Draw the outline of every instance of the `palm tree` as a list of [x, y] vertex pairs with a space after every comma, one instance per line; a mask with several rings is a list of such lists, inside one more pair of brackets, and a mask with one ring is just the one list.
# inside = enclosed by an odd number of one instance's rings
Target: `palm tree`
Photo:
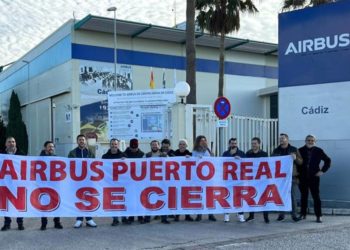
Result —
[[284, 0], [283, 7], [282, 9], [284, 10], [297, 9], [305, 7], [312, 7], [317, 6], [323, 4], [335, 2], [338, 0]]
[[195, 36], [195, 0], [187, 0], [186, 15], [186, 80], [189, 84], [191, 88], [190, 93], [187, 98], [187, 103], [192, 104], [197, 104], [196, 97], [196, 65]]
[[246, 13], [244, 12], [253, 13], [259, 12], [252, 0], [196, 0], [196, 8], [199, 12], [197, 16], [197, 20], [198, 24], [202, 30], [208, 30], [211, 35], [220, 35], [220, 45], [219, 68], [219, 86], [218, 97], [223, 96], [224, 78], [224, 45], [225, 35], [240, 29], [240, 13]]

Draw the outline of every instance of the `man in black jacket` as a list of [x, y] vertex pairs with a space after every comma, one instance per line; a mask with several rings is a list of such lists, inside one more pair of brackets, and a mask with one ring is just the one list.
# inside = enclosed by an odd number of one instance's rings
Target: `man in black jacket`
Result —
[[[110, 148], [102, 157], [102, 159], [121, 159], [126, 158], [126, 156], [119, 148], [119, 140], [114, 138], [110, 140]], [[119, 223], [118, 217], [113, 217], [113, 220], [111, 226], [117, 226]], [[122, 223], [125, 224], [130, 224], [126, 217], [122, 217]]]
[[[126, 158], [143, 158], [145, 154], [144, 153], [143, 151], [139, 149], [139, 143], [137, 139], [136, 138], [132, 138], [129, 143], [129, 147], [124, 151], [124, 153], [126, 156]], [[144, 224], [144, 217], [142, 216], [138, 216], [138, 221], [140, 224]], [[134, 217], [132, 216], [131, 215], [128, 219], [130, 223], [134, 222]]]
[[[251, 141], [251, 146], [252, 148], [248, 151], [246, 153], [246, 158], [253, 158], [268, 157], [268, 153], [260, 149], [261, 142], [260, 138], [256, 137], [253, 137]], [[265, 223], [269, 223], [270, 222], [269, 220], [268, 213], [269, 212], [265, 211], [263, 213]], [[254, 212], [250, 212], [249, 215], [250, 216], [246, 219], [246, 223], [247, 222], [254, 220]]]
[[[297, 148], [289, 144], [289, 137], [287, 134], [281, 133], [280, 136], [279, 141], [280, 139], [280, 145], [276, 148], [274, 150], [272, 154], [272, 156], [282, 156], [291, 155], [293, 158], [292, 182], [291, 185], [291, 195], [292, 209], [291, 213], [292, 219], [293, 221], [297, 222], [301, 219], [297, 216], [297, 205], [296, 198], [299, 180], [298, 179], [299, 175], [298, 166], [300, 166], [303, 162], [303, 160]], [[282, 221], [286, 218], [284, 212], [280, 212], [277, 221]]]
[[[41, 151], [40, 156], [56, 156], [55, 153], [55, 147], [53, 142], [51, 141], [46, 141], [44, 144], [44, 149]], [[56, 217], [52, 220], [54, 220], [54, 228], [59, 229], [63, 229], [63, 227], [61, 223], [60, 222], [60, 218], [58, 217]], [[41, 220], [41, 226], [40, 230], [46, 230], [46, 228], [48, 221], [47, 217], [42, 217]]]
[[[320, 177], [330, 168], [331, 160], [325, 153], [321, 148], [315, 146], [316, 142], [316, 138], [312, 135], [307, 135], [305, 141], [305, 145], [298, 149], [303, 159], [303, 163], [300, 169], [300, 185], [299, 185], [301, 193], [301, 214], [300, 218], [305, 220], [307, 211], [308, 201], [308, 190], [310, 189], [311, 194], [314, 201], [314, 209], [316, 217], [316, 222], [321, 223], [322, 219], [321, 202], [319, 193]], [[322, 160], [324, 164], [322, 168], [319, 167]]]
[[[222, 156], [225, 157], [232, 157], [236, 159], [246, 158], [245, 157], [245, 153], [239, 149], [237, 145], [238, 145], [237, 138], [230, 138], [229, 141], [229, 146], [228, 150], [224, 152]], [[237, 217], [240, 222], [245, 222], [244, 215], [244, 213], [243, 212], [239, 212], [237, 215]], [[226, 213], [224, 216], [224, 222], [229, 222], [230, 218], [228, 217], [230, 217], [229, 213]]]
[[[25, 155], [21, 150], [17, 148], [15, 138], [11, 136], [10, 136], [6, 138], [5, 149], [4, 154], [19, 155]], [[1, 231], [6, 231], [10, 229], [11, 227], [11, 223], [12, 221], [10, 217], [5, 217], [4, 220], [4, 224], [2, 228], [1, 227]], [[16, 220], [18, 225], [18, 230], [24, 230], [23, 222], [23, 218], [22, 217], [18, 217]]]

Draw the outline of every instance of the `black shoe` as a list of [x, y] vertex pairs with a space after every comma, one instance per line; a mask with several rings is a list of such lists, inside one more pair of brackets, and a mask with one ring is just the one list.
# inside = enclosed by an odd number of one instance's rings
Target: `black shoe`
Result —
[[171, 223], [167, 220], [162, 220], [161, 223], [165, 224], [169, 224]]
[[187, 215], [185, 217], [185, 221], [194, 221], [194, 220], [191, 216]]
[[180, 220], [179, 219], [179, 215], [176, 215], [174, 219], [175, 222], [179, 222]]
[[299, 217], [292, 217], [292, 220], [295, 222], [297, 222], [301, 220], [301, 218]]
[[44, 224], [42, 224], [40, 228], [41, 231], [45, 231], [46, 229], [46, 225]]
[[194, 220], [197, 221], [201, 221], [202, 220], [202, 216], [201, 215], [197, 215], [196, 219]]
[[265, 223], [268, 224], [270, 223], [269, 217], [266, 215], [265, 214], [264, 219]]
[[277, 221], [284, 221], [285, 220], [285, 216], [279, 215], [277, 219]]
[[18, 224], [18, 230], [19, 230], [21, 231], [25, 229], [23, 225], [24, 224]]
[[61, 223], [59, 222], [54, 224], [54, 228], [59, 229], [63, 229], [63, 227]]
[[130, 225], [132, 223], [128, 220], [126, 219], [128, 218], [122, 218], [122, 224], [126, 225]]
[[159, 220], [160, 218], [160, 216], [154, 216], [154, 220]]
[[117, 226], [119, 224], [119, 220], [117, 219], [113, 219], [113, 221], [111, 225], [112, 226]]
[[209, 215], [208, 219], [211, 221], [216, 221], [216, 219], [214, 215]]
[[1, 231], [5, 231], [10, 230], [11, 226], [9, 225], [4, 225], [1, 229]]
[[322, 217], [317, 217], [316, 222], [318, 223], [322, 223]]
[[246, 222], [250, 222], [256, 219], [252, 216], [247, 216], [249, 217], [245, 219]]
[[306, 215], [300, 215], [298, 218], [301, 220], [305, 220], [306, 219]]
[[132, 217], [128, 217], [128, 221], [131, 223], [133, 223], [135, 221], [133, 215]]
[[141, 224], [150, 223], [150, 219], [149, 218], [145, 218], [143, 221], [143, 223], [140, 222]]

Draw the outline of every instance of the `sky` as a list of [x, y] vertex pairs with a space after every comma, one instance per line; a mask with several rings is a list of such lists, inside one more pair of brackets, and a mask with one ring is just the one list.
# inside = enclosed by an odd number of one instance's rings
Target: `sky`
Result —
[[[119, 0], [115, 1], [107, 0], [58, 0], [54, 1], [50, 0], [0, 0], [0, 66], [17, 60], [33, 48], [67, 21], [73, 18], [73, 13], [76, 19], [81, 19], [90, 14], [113, 18], [113, 12], [107, 12], [107, 8], [113, 6], [117, 6], [117, 19], [125, 20], [169, 27], [173, 27], [177, 23], [185, 22], [186, 10], [186, 0]], [[252, 15], [241, 15], [241, 27], [239, 32], [231, 36], [259, 41], [277, 43], [278, 14], [281, 10], [282, 0], [255, 0], [259, 13]]]

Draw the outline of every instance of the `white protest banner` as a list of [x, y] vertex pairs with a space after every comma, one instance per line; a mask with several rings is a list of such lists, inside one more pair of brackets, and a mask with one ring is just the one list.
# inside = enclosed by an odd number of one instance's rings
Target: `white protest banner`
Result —
[[41, 157], [4, 155], [0, 154], [0, 216], [27, 217], [40, 217], [113, 216], [161, 215], [176, 214], [198, 214], [261, 211], [291, 211], [291, 176], [293, 160], [291, 156], [275, 157], [238, 159], [219, 157], [205, 157], [201, 158], [193, 157], [150, 158], [115, 160], [85, 159], [76, 159], [60, 157]]

